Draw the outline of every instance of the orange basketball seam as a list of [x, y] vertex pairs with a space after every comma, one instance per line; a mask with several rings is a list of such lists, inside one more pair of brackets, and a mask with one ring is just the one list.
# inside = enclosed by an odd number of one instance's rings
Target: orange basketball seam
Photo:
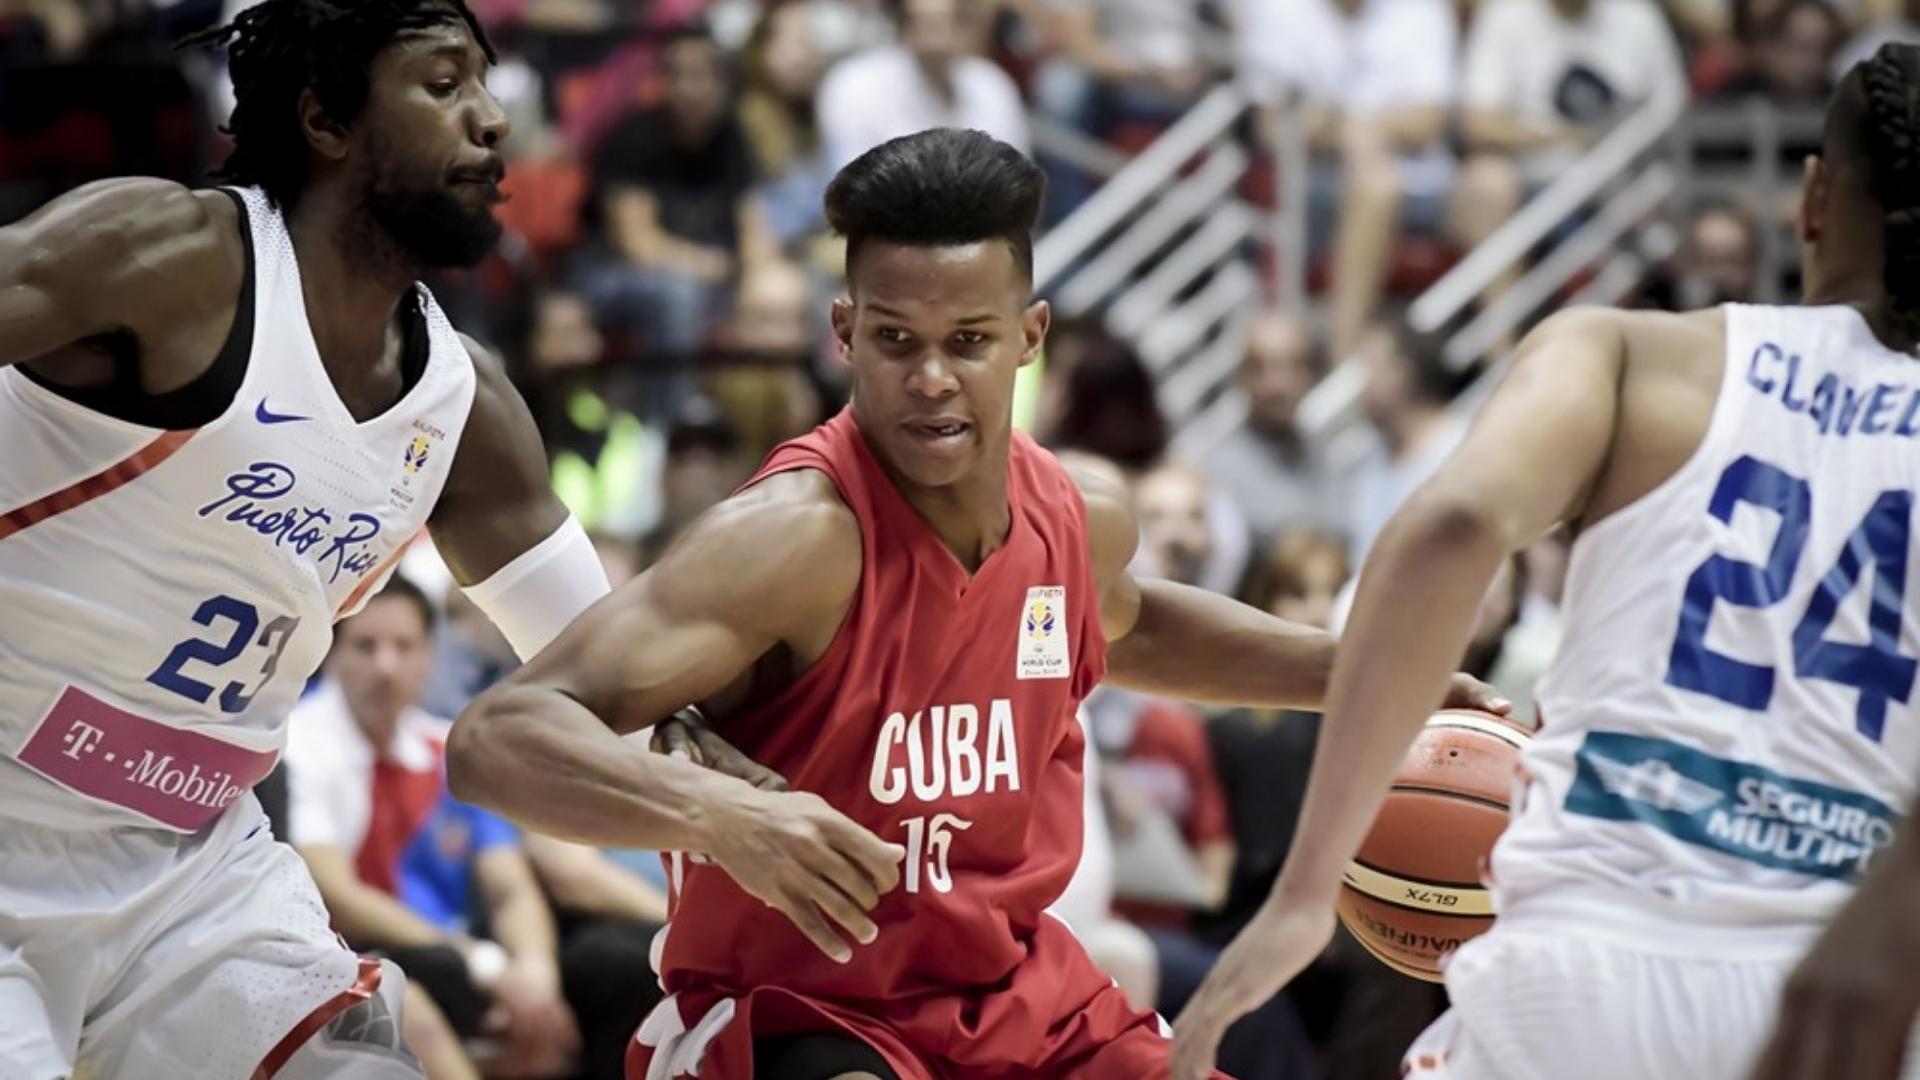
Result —
[[1453, 889], [1472, 889], [1485, 890], [1484, 882], [1476, 880], [1468, 882], [1439, 880], [1417, 876], [1379, 865], [1356, 856], [1351, 861], [1375, 873], [1403, 880], [1411, 883]]
[[1390, 790], [1389, 794], [1400, 792], [1437, 795], [1469, 802], [1506, 813], [1510, 812], [1511, 808], [1508, 804], [1452, 789], [1422, 785], [1409, 785], [1395, 784]]

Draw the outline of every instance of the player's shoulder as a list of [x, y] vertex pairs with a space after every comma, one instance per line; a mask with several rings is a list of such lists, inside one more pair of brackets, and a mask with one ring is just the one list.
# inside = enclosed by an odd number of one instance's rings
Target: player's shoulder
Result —
[[1085, 509], [1087, 537], [1097, 579], [1104, 582], [1131, 562], [1138, 542], [1138, 527], [1130, 489], [1123, 473], [1112, 463], [1093, 455], [1066, 451], [1057, 457], [1079, 494]]
[[1690, 349], [1713, 344], [1724, 339], [1726, 315], [1721, 307], [1685, 312], [1582, 306], [1563, 309], [1543, 320], [1528, 336], [1539, 348], [1532, 351], [1553, 353], [1569, 345], [1589, 346], [1627, 356], [1635, 353], [1662, 352], [1676, 347]]
[[823, 547], [837, 549], [851, 542], [857, 550], [861, 536], [859, 519], [828, 474], [813, 468], [797, 468], [771, 474], [722, 501], [715, 509], [715, 524], [730, 528], [745, 527], [774, 530], [768, 536], [802, 550], [805, 555], [821, 555]]
[[860, 576], [864, 546], [859, 519], [830, 479], [817, 469], [801, 468], [772, 474], [721, 501], [689, 526], [677, 547], [687, 547], [712, 565], [708, 568], [788, 593], [818, 594], [827, 597], [850, 595]]
[[498, 353], [464, 332], [456, 331], [456, 336], [466, 353], [475, 375], [477, 385], [482, 389], [494, 392], [513, 388], [504, 360]]
[[238, 211], [229, 198], [216, 191], [191, 189], [172, 181], [150, 178], [115, 178], [88, 183], [56, 199], [29, 218], [27, 224], [38, 245], [49, 250], [35, 253], [41, 267], [83, 262], [112, 262], [169, 274], [184, 272], [217, 273], [224, 263], [237, 283], [243, 257]]

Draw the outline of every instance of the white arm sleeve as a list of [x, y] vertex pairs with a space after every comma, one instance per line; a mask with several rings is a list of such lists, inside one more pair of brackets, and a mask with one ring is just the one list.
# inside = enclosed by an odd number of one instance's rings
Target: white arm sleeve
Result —
[[597, 553], [579, 521], [570, 515], [554, 533], [482, 581], [462, 590], [497, 626], [522, 661], [532, 657], [554, 639], [568, 623], [611, 590]]

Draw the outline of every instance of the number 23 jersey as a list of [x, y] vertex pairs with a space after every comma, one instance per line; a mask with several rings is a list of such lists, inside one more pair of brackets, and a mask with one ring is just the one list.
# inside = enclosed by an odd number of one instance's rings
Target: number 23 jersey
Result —
[[1590, 527], [1574, 544], [1565, 594], [1565, 642], [1538, 695], [1543, 726], [1524, 760], [1531, 783], [1492, 861], [1500, 912], [1557, 909], [1595, 930], [1616, 927], [1639, 941], [1656, 934], [1668, 947], [1721, 949], [1725, 933], [1750, 935], [1791, 954], [1846, 895], [1872, 853], [1889, 841], [1912, 796], [1920, 749], [1913, 693], [1920, 645], [1912, 578], [1915, 473], [1920, 471], [1920, 360], [1882, 347], [1852, 308], [1727, 306], [1724, 374], [1707, 432], [1692, 458], [1652, 493]]
[[767, 984], [818, 997], [866, 999], [984, 988], [1004, 978], [1024, 959], [1046, 909], [1062, 892], [1077, 865], [1082, 841], [1082, 736], [1074, 709], [1105, 671], [1082, 497], [1061, 464], [1021, 433], [1014, 433], [1009, 468], [1010, 534], [971, 577], [891, 483], [869, 450], [848, 410], [813, 433], [776, 449], [756, 477], [806, 467], [827, 474], [858, 519], [864, 551], [856, 595], [828, 651], [791, 686], [721, 728], [740, 749], [907, 852], [899, 886], [875, 908], [879, 937], [843, 967], [827, 959], [778, 912], [746, 894], [717, 866], [684, 866], [660, 967], [668, 990], [711, 989], [738, 992]]
[[440, 494], [474, 396], [475, 376], [463, 342], [422, 286], [413, 347], [427, 352], [417, 379], [384, 414], [357, 423], [335, 392], [310, 333], [295, 253], [281, 216], [256, 189], [239, 189], [251, 287], [228, 348], [248, 347], [244, 377], [232, 403], [212, 422], [193, 430], [164, 430], [128, 423], [81, 406], [12, 368], [0, 370], [0, 664], [0, 818], [74, 829], [131, 824], [192, 832], [206, 825], [268, 772], [283, 746], [286, 716], [331, 643], [333, 622], [364, 603], [429, 514]]

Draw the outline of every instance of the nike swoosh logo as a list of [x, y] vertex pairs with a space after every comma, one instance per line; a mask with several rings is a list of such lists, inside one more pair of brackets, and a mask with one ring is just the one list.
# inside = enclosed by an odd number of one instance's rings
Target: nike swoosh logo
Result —
[[309, 420], [310, 417], [297, 415], [274, 413], [268, 409], [267, 402], [264, 397], [256, 408], [256, 419], [262, 424], [268, 425]]

